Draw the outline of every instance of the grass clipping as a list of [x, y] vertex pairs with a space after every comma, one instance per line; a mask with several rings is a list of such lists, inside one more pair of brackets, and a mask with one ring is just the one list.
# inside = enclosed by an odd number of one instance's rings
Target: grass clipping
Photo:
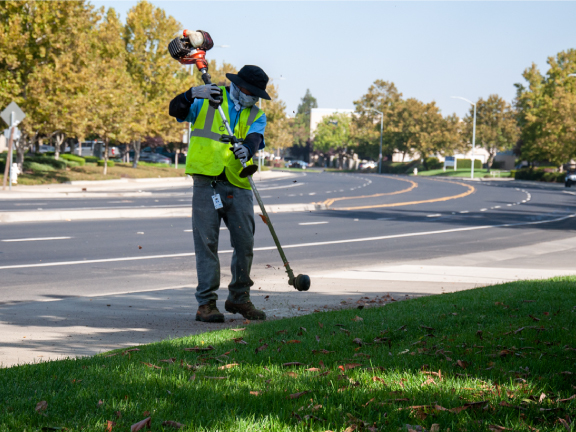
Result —
[[0, 430], [57, 430], [110, 431], [119, 430], [282, 431], [481, 431], [560, 431], [573, 430], [576, 411], [575, 362], [576, 278], [560, 278], [547, 281], [519, 282], [371, 307], [382, 303], [382, 298], [360, 300], [361, 309], [316, 313], [307, 316], [255, 324], [167, 341], [83, 359], [58, 361], [3, 369], [0, 375]]

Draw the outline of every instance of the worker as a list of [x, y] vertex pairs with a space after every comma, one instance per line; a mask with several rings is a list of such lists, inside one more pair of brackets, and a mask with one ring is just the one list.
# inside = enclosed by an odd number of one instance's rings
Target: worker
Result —
[[[266, 116], [256, 105], [259, 98], [270, 100], [266, 88], [269, 78], [259, 66], [243, 66], [237, 74], [225, 74], [231, 84], [227, 87], [211, 84], [194, 87], [174, 98], [170, 104], [169, 113], [179, 121], [192, 123], [185, 172], [193, 177], [192, 223], [198, 284], [195, 296], [199, 306], [196, 316], [196, 321], [211, 322], [224, 322], [224, 316], [217, 307], [217, 291], [220, 286], [220, 268], [218, 249], [221, 220], [229, 230], [233, 252], [231, 262], [232, 279], [228, 287], [229, 293], [224, 308], [231, 313], [239, 313], [245, 318], [251, 320], [266, 320], [266, 314], [256, 308], [250, 300], [250, 289], [253, 284], [250, 275], [253, 258], [254, 234], [255, 229], [253, 197], [248, 178], [238, 177], [242, 167], [241, 162], [252, 165], [252, 158], [256, 152], [264, 147]], [[227, 132], [217, 108], [220, 104], [236, 138], [244, 139], [243, 143], [235, 148], [220, 141], [220, 136]]]

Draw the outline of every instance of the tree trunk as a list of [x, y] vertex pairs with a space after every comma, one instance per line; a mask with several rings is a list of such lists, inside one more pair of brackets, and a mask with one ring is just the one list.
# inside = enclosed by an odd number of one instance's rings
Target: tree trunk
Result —
[[23, 171], [23, 165], [25, 154], [26, 147], [24, 144], [24, 137], [21, 137], [16, 148], [16, 162], [21, 174]]
[[134, 153], [133, 168], [137, 168], [138, 166], [139, 156], [140, 154], [141, 142], [140, 140], [136, 140], [134, 143]]
[[108, 160], [108, 155], [109, 139], [107, 138], [106, 137], [105, 142], [104, 157], [104, 161], [103, 174], [106, 175], [107, 175]]
[[495, 151], [489, 151], [489, 155], [487, 163], [487, 171], [490, 172], [493, 162], [495, 155]]
[[54, 137], [55, 139], [55, 159], [58, 160], [59, 158], [60, 153], [61, 149], [61, 146], [64, 140], [64, 136], [66, 136], [62, 133], [56, 133]]

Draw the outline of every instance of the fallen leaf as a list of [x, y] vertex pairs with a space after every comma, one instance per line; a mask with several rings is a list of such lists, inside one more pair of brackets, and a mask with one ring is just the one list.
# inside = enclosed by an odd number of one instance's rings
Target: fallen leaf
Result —
[[513, 429], [506, 428], [502, 426], [496, 425], [489, 425], [488, 428], [491, 431], [506, 431], [511, 430]]
[[469, 365], [469, 363], [465, 361], [457, 360], [456, 364], [460, 367], [464, 369], [466, 369]]
[[121, 411], [116, 411], [115, 414], [118, 419], [121, 418], [122, 418], [122, 414]]
[[227, 376], [223, 377], [218, 377], [204, 376], [204, 379], [215, 380], [221, 380], [228, 379], [228, 377]]
[[113, 430], [113, 428], [116, 424], [116, 422], [109, 420], [107, 422], [106, 432], [112, 432]]
[[172, 358], [168, 359], [160, 360], [160, 362], [163, 362], [171, 364], [175, 363], [176, 359], [177, 358]]
[[232, 331], [237, 332], [246, 330], [246, 328], [234, 328], [236, 329], [231, 329]]
[[232, 364], [228, 364], [218, 367], [219, 370], [223, 370], [232, 368], [236, 366], [239, 366], [239, 364], [235, 363], [230, 363]]
[[541, 404], [544, 399], [546, 398], [546, 394], [545, 393], [541, 393], [540, 397], [539, 398], [538, 402]]
[[143, 362], [142, 363], [151, 368], [158, 369], [162, 369], [162, 367], [149, 363]]
[[36, 406], [35, 411], [39, 413], [42, 411], [46, 410], [48, 405], [46, 401], [39, 401]]
[[106, 358], [115, 356], [119, 353], [114, 353], [112, 354], [107, 355], [103, 356], [106, 357]]
[[138, 246], [139, 249], [142, 249], [142, 246]]
[[355, 343], [361, 346], [363, 343], [361, 339], [360, 338], [356, 338], [352, 341]]
[[340, 332], [341, 331], [347, 334], [348, 335], [350, 335], [351, 334], [349, 330], [342, 328], [340, 328]]
[[175, 421], [164, 421], [162, 424], [162, 426], [169, 426], [175, 429], [179, 429], [185, 426], [184, 424], [179, 423]]
[[325, 349], [321, 349], [323, 350], [312, 350], [312, 353], [317, 354], [319, 353], [324, 354], [328, 354], [336, 352], [334, 351], [329, 351]]
[[318, 323], [320, 328], [323, 328], [324, 327], [323, 323], [319, 322]]
[[312, 368], [305, 369], [307, 370], [305, 371], [314, 372], [318, 372], [322, 370], [319, 368], [312, 367]]
[[564, 399], [557, 400], [557, 404], [558, 403], [566, 402], [572, 400], [576, 398], [576, 394], [568, 398]]
[[385, 381], [381, 378], [374, 376], [373, 375], [372, 380], [375, 382], [380, 382], [385, 383]]
[[309, 391], [301, 391], [303, 392], [299, 392], [292, 394], [290, 394], [289, 397], [291, 399], [296, 399], [304, 395], [305, 394], [309, 393]]
[[437, 384], [434, 379], [430, 377], [431, 378], [428, 378], [425, 382], [420, 385], [422, 386], [426, 386], [424, 385], [432, 384], [437, 385]]
[[189, 381], [194, 381], [196, 378], [196, 374], [194, 374], [189, 377]]
[[251, 321], [247, 319], [243, 321], [243, 324], [250, 324]]
[[268, 346], [268, 344], [265, 344], [261, 346], [257, 348], [256, 348], [255, 352], [257, 353], [262, 351], [266, 349]]
[[122, 352], [122, 355], [126, 355], [131, 352], [141, 351], [139, 350], [141, 349], [135, 348], [131, 348], [133, 349], [129, 349]]
[[540, 321], [540, 319], [535, 317], [532, 315], [527, 315], [535, 321]]
[[565, 429], [569, 432], [571, 431], [571, 427], [570, 426], [566, 420], [562, 418], [558, 418], [559, 421]]
[[145, 428], [151, 428], [151, 417], [148, 417], [143, 420], [137, 423], [136, 423], [131, 426], [131, 432], [137, 432]]
[[298, 362], [287, 362], [289, 363], [284, 363], [283, 366], [301, 366], [305, 365], [305, 364]]
[[352, 321], [358, 322], [363, 321], [363, 318], [362, 318], [358, 316], [354, 316], [356, 317], [352, 318]]
[[207, 346], [209, 347], [199, 347], [197, 346], [193, 348], [184, 348], [184, 351], [195, 352], [200, 352], [214, 350], [215, 348], [211, 345]]
[[245, 341], [244, 341], [242, 337], [238, 338], [234, 338], [233, 340], [235, 343], [244, 344], [249, 344]]
[[344, 368], [347, 370], [356, 368], [362, 366], [362, 364], [358, 363], [348, 363], [344, 365]]
[[250, 395], [259, 396], [260, 394], [260, 392], [258, 391], [250, 391], [249, 393]]
[[293, 378], [297, 378], [298, 376], [298, 374], [294, 372], [290, 371], [291, 372], [287, 372], [285, 375], [289, 376]]
[[320, 342], [320, 338], [317, 334], [315, 337], [315, 338], [317, 342]]
[[300, 327], [299, 329], [305, 332], [307, 332], [307, 329], [304, 327]]
[[285, 343], [290, 344], [301, 343], [301, 341], [297, 340], [290, 340]]

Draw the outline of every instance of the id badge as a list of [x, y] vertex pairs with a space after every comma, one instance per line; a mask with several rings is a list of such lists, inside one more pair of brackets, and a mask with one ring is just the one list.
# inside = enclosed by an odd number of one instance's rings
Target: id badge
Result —
[[223, 207], [220, 196], [219, 194], [216, 194], [212, 196], [212, 198], [214, 205], [215, 209], [217, 210]]

